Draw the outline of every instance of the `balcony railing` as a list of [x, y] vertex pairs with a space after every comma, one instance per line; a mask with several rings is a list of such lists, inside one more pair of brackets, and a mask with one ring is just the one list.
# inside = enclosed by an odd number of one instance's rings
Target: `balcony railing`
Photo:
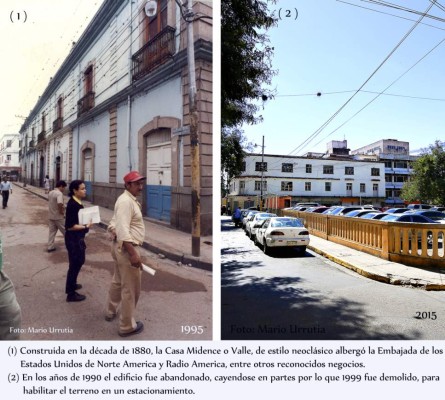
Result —
[[59, 130], [63, 127], [63, 117], [58, 117], [53, 123], [53, 132], [55, 132]]
[[92, 91], [90, 92], [89, 92], [82, 98], [78, 101], [78, 114], [77, 112], [78, 117], [80, 116], [94, 107], [95, 94], [96, 93]]
[[46, 131], [43, 131], [39, 133], [37, 139], [37, 143], [39, 143], [43, 141], [44, 140], [45, 140]]
[[158, 34], [133, 55], [132, 60], [132, 76], [133, 80], [139, 79], [163, 63], [175, 53], [175, 43], [174, 39], [175, 29], [172, 27], [168, 26]]

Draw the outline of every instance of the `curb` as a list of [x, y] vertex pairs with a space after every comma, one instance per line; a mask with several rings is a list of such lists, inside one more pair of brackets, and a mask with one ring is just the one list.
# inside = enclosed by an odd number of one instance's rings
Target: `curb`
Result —
[[428, 283], [424, 281], [418, 279], [404, 278], [395, 278], [389, 273], [387, 277], [366, 271], [356, 266], [338, 258], [324, 251], [309, 245], [308, 248], [318, 254], [330, 260], [367, 278], [384, 283], [389, 284], [400, 286], [406, 286], [423, 289], [427, 291], [445, 291], [445, 284], [436, 284]]
[[[179, 254], [166, 250], [154, 245], [144, 241], [142, 247], [147, 250], [158, 254], [161, 253], [167, 258], [175, 262], [181, 262], [181, 264], [188, 265], [190, 264], [193, 267], [201, 269], [212, 272], [212, 263], [192, 258], [183, 254]], [[23, 189], [47, 201], [47, 197], [25, 187], [13, 183], [18, 187]], [[101, 221], [98, 225], [103, 229], [107, 230], [108, 224]]]

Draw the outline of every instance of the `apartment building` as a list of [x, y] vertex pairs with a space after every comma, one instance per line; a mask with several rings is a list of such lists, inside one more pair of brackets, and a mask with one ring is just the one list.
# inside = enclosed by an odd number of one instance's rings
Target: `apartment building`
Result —
[[246, 154], [243, 171], [240, 176], [233, 179], [230, 189], [229, 202], [235, 206], [246, 207], [259, 205], [261, 199], [270, 204], [270, 208], [282, 208], [301, 202], [314, 202], [327, 205], [342, 204], [340, 205], [371, 204], [380, 207], [385, 201], [385, 170], [384, 163], [375, 161], [363, 161], [355, 160], [350, 157], [312, 156], [291, 156], [264, 154]]

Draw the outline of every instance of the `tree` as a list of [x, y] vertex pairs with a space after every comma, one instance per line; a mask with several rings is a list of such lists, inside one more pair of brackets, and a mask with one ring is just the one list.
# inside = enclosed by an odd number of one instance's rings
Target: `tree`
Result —
[[276, 24], [276, 18], [268, 11], [268, 3], [275, 4], [276, 0], [224, 0], [221, 5], [221, 35], [222, 39], [221, 48], [221, 121], [222, 126], [221, 139], [221, 157], [222, 167], [225, 171], [226, 185], [230, 184], [232, 178], [240, 174], [242, 159], [244, 155], [243, 148], [244, 136], [240, 127], [243, 123], [254, 124], [262, 120], [258, 113], [261, 103], [272, 97], [273, 91], [264, 87], [270, 85], [272, 77], [276, 73], [272, 69], [271, 60], [273, 53], [273, 49], [269, 44], [269, 40], [266, 33], [268, 29]]
[[436, 141], [434, 145], [430, 145], [429, 149], [416, 160], [413, 167], [413, 174], [410, 182], [403, 187], [401, 197], [408, 201], [413, 201], [418, 200], [422, 202], [445, 205], [445, 144], [438, 141]]

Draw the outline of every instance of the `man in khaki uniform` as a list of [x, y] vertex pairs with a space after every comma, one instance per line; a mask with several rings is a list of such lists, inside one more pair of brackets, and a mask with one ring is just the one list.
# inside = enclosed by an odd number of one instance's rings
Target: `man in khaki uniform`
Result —
[[61, 180], [56, 183], [56, 188], [48, 193], [49, 220], [49, 234], [47, 250], [49, 252], [55, 251], [56, 249], [54, 245], [55, 237], [58, 230], [64, 235], [65, 233], [64, 211], [65, 213], [63, 193], [67, 185], [65, 181]]
[[114, 273], [109, 291], [105, 319], [110, 322], [117, 316], [117, 310], [120, 304], [119, 335], [125, 337], [142, 332], [144, 326], [142, 322], [134, 320], [134, 312], [141, 292], [141, 275], [142, 263], [140, 255], [140, 246], [144, 243], [145, 229], [140, 203], [135, 199], [142, 191], [145, 178], [136, 171], [132, 171], [124, 176], [125, 192], [119, 196], [115, 204], [113, 217], [108, 228], [113, 237], [113, 241], [111, 253], [115, 263]]

